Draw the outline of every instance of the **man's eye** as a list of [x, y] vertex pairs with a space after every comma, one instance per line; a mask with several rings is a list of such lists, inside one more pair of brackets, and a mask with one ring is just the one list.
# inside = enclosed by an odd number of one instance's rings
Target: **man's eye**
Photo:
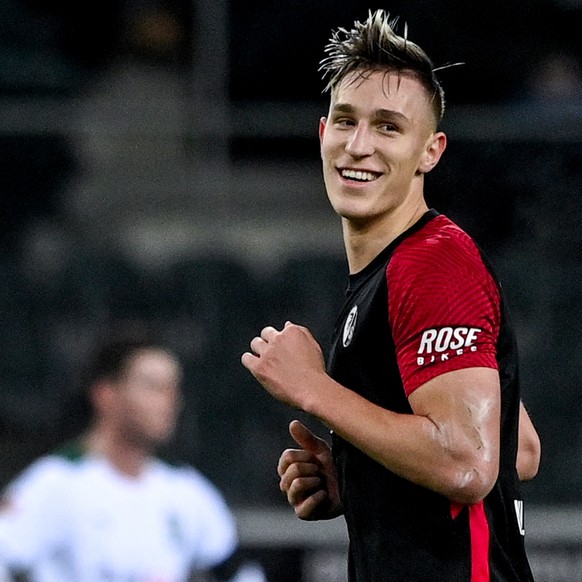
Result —
[[383, 131], [390, 132], [398, 131], [398, 129], [394, 124], [390, 124], [389, 123], [385, 124], [381, 124], [379, 128]]

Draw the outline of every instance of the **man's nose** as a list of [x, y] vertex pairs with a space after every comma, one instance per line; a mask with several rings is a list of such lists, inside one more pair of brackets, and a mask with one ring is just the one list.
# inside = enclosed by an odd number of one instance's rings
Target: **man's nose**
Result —
[[358, 124], [354, 129], [346, 145], [346, 150], [352, 157], [357, 158], [365, 157], [371, 155], [374, 151], [373, 137], [369, 127], [364, 124]]

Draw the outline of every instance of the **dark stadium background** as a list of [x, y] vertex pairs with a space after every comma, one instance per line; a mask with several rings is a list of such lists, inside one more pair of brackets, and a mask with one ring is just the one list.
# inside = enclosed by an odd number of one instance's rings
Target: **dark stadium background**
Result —
[[114, 321], [149, 326], [180, 354], [185, 364], [187, 406], [182, 427], [171, 452], [186, 458], [212, 477], [239, 511], [244, 542], [276, 571], [295, 581], [342, 580], [343, 530], [296, 525], [278, 490], [275, 468], [279, 452], [290, 444], [285, 427], [294, 414], [268, 397], [239, 365], [239, 356], [262, 326], [292, 320], [309, 325], [324, 345], [340, 301], [346, 272], [338, 221], [328, 207], [319, 174], [317, 124], [326, 103], [317, 69], [330, 30], [367, 16], [368, 8], [386, 8], [409, 25], [409, 37], [427, 49], [438, 66], [462, 62], [440, 74], [447, 93], [449, 149], [427, 183], [428, 201], [467, 228], [489, 254], [507, 290], [519, 336], [525, 402], [543, 440], [542, 470], [525, 488], [532, 560], [540, 581], [574, 580], [582, 569], [582, 534], [579, 527], [582, 504], [581, 335], [582, 219], [582, 2], [578, 0], [489, 1], [415, 0], [371, 4], [353, 1], [100, 0], [73, 4], [59, 0], [1, 0], [0, 13], [0, 483], [71, 432], [65, 404], [77, 388], [81, 361], [95, 338]]

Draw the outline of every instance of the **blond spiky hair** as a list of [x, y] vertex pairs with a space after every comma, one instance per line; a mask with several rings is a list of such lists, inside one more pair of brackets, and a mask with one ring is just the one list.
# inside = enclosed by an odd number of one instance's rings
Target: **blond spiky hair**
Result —
[[437, 123], [441, 122], [445, 107], [444, 92], [436, 76], [432, 61], [421, 47], [408, 40], [408, 27], [404, 25], [403, 37], [395, 32], [398, 21], [397, 17], [391, 19], [389, 13], [379, 9], [374, 12], [369, 11], [367, 20], [363, 22], [356, 21], [352, 30], [340, 28], [332, 32], [332, 36], [324, 51], [327, 55], [321, 60], [319, 70], [323, 72], [323, 78], [329, 78], [324, 90], [332, 92], [350, 73], [357, 72], [364, 78], [370, 71], [395, 71], [413, 75], [419, 79], [431, 97], [434, 112]]

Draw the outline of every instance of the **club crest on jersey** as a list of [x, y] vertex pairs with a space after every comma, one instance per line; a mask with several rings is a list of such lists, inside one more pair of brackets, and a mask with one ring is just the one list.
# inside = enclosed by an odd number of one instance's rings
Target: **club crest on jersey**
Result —
[[477, 351], [476, 343], [478, 334], [482, 332], [481, 328], [460, 326], [458, 327], [451, 327], [433, 328], [425, 330], [422, 334], [417, 354], [417, 365], [421, 366], [427, 364], [439, 361], [446, 361], [452, 357], [458, 355], [468, 352], [473, 352]]
[[358, 308], [356, 304], [350, 311], [347, 317], [344, 325], [342, 342], [344, 347], [346, 347], [350, 344], [353, 337], [354, 332], [356, 324], [358, 312]]

